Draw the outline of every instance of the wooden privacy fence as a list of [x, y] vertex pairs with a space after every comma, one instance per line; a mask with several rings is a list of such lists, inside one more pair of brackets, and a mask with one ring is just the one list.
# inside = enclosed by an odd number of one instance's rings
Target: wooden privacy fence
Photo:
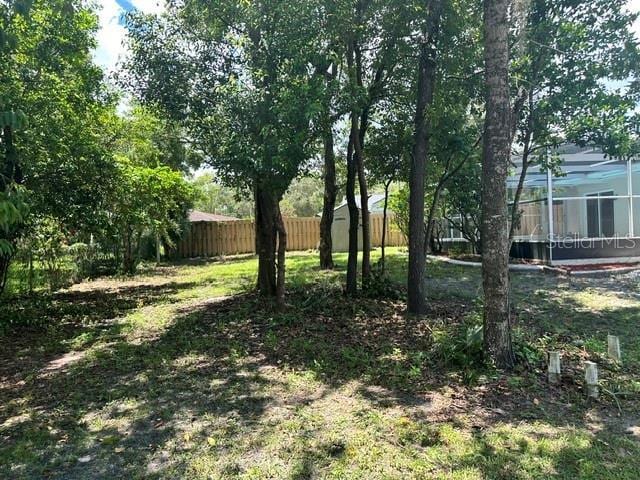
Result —
[[[385, 243], [386, 246], [406, 246], [407, 242], [405, 236], [398, 228], [393, 219], [393, 214], [388, 214]], [[372, 247], [379, 247], [382, 243], [383, 219], [383, 215], [379, 214], [372, 214], [370, 218], [371, 238]]]
[[[248, 253], [255, 253], [255, 228], [253, 220], [238, 220], [236, 221], [210, 222], [192, 222], [175, 248], [174, 255], [179, 258], [210, 257]], [[320, 236], [320, 218], [316, 217], [304, 218], [292, 218], [284, 218], [285, 227], [287, 232], [287, 251], [296, 251], [318, 249]], [[382, 233], [382, 215], [371, 215], [371, 238], [373, 246], [380, 246]], [[395, 227], [390, 217], [386, 242], [387, 246], [401, 246], [406, 244], [404, 237]]]

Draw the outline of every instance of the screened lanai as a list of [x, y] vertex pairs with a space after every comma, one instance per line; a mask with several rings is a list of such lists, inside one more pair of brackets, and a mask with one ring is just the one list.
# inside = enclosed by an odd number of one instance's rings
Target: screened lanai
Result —
[[[558, 172], [553, 173], [534, 164], [529, 167], [525, 179], [519, 205], [521, 213], [519, 228], [515, 232], [512, 256], [545, 260], [554, 263], [566, 263], [596, 260], [633, 260], [640, 256], [640, 226], [640, 162], [612, 159], [595, 149], [581, 149], [577, 147], [566, 147], [557, 153], [559, 160]], [[508, 180], [509, 203], [511, 207], [520, 176], [522, 160], [516, 156], [512, 173]]]

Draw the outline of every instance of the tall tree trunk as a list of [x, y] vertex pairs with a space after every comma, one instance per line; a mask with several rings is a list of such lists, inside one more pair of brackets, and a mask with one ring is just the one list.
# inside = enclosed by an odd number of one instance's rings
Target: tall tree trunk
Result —
[[134, 233], [131, 227], [125, 226], [125, 232], [123, 238], [123, 265], [122, 263], [123, 272], [128, 275], [132, 275], [135, 271], [134, 248], [134, 242], [133, 237]]
[[285, 304], [285, 263], [287, 243], [287, 234], [278, 201], [276, 216], [276, 226], [278, 238], [277, 239], [278, 248], [277, 253], [277, 269], [276, 292], [277, 303], [280, 308], [283, 308]]
[[347, 170], [346, 197], [349, 214], [348, 247], [347, 275], [346, 284], [346, 293], [354, 296], [357, 292], [357, 267], [359, 244], [358, 246], [359, 220], [359, 210], [355, 198], [356, 166], [354, 161], [353, 142], [354, 131], [357, 134], [358, 115], [352, 113], [351, 118], [351, 132], [347, 154]]
[[0, 254], [0, 296], [4, 292], [7, 283], [9, 267], [10, 267], [11, 256], [7, 254]]
[[486, 110], [482, 176], [482, 250], [484, 305], [484, 340], [485, 352], [499, 368], [511, 368], [515, 364], [511, 341], [508, 262], [509, 258], [508, 221], [506, 185], [510, 155], [511, 137], [509, 75], [508, 16], [509, 0], [484, 0], [484, 21], [486, 100]]
[[[346, 290], [347, 295], [357, 295], [357, 267], [359, 244], [358, 240], [359, 226], [359, 211], [355, 197], [355, 185], [358, 166], [356, 162], [355, 153], [355, 146], [359, 136], [359, 111], [354, 107], [351, 112], [351, 120], [350, 133], [347, 151], [347, 170], [346, 197], [349, 214], [349, 230]], [[347, 46], [347, 59], [349, 79], [352, 84], [356, 85], [355, 58], [355, 40], [351, 40]]]
[[[18, 154], [16, 147], [13, 140], [13, 131], [10, 126], [5, 125], [0, 132], [1, 136], [4, 158], [0, 165], [0, 190], [3, 191], [7, 190], [15, 184], [22, 184], [23, 180], [22, 173], [19, 163]], [[9, 269], [13, 255], [12, 253], [0, 254], [0, 295], [3, 293], [7, 283]], [[18, 228], [14, 231], [9, 231], [3, 239], [7, 241], [14, 247]]]
[[255, 223], [258, 251], [258, 290], [261, 295], [267, 297], [276, 297], [277, 293], [276, 249], [278, 233], [277, 228], [277, 218], [279, 211], [277, 198], [269, 189], [260, 185], [256, 187], [256, 219]]
[[407, 284], [408, 288], [408, 311], [412, 314], [423, 314], [426, 310], [425, 280], [424, 280], [426, 265], [424, 216], [425, 198], [425, 172], [427, 159], [429, 124], [427, 120], [427, 111], [432, 102], [435, 84], [436, 66], [435, 60], [436, 50], [436, 38], [439, 28], [442, 0], [433, 0], [430, 5], [426, 29], [423, 33], [424, 38], [420, 46], [420, 54], [418, 66], [417, 100], [414, 124], [414, 143], [410, 167], [409, 186], [410, 190], [409, 209], [409, 259]]
[[362, 280], [363, 288], [365, 288], [369, 282], [371, 272], [370, 261], [371, 242], [370, 229], [370, 215], [368, 203], [368, 190], [364, 167], [363, 154], [360, 136], [359, 134], [354, 137], [354, 163], [357, 170], [360, 198], [360, 213], [362, 220]]
[[[364, 165], [364, 159], [363, 150], [369, 118], [369, 112], [373, 99], [370, 94], [369, 103], [362, 109], [359, 123], [353, 137], [354, 145], [354, 161], [357, 171], [360, 199], [360, 211], [362, 227], [362, 282], [363, 288], [367, 287], [371, 275], [370, 258], [371, 247], [370, 224], [370, 215], [368, 203], [368, 189]], [[362, 54], [361, 50], [357, 42], [354, 42], [353, 49], [355, 64], [355, 78], [356, 84], [359, 88], [363, 88], [363, 77]], [[382, 70], [378, 70], [374, 83], [380, 81], [380, 77]]]
[[323, 136], [324, 150], [324, 166], [323, 168], [324, 186], [323, 209], [320, 224], [320, 265], [321, 269], [334, 269], [332, 253], [332, 226], [334, 218], [334, 214], [337, 190], [336, 183], [336, 171], [334, 145], [332, 126], [329, 124], [326, 128]]
[[441, 194], [444, 187], [445, 182], [441, 179], [435, 189], [431, 203], [428, 213], [427, 220], [425, 224], [425, 246], [424, 244], [425, 254], [432, 253], [431, 242], [433, 235], [434, 227], [435, 215], [440, 199]]
[[529, 146], [527, 141], [525, 139], [525, 147], [522, 158], [522, 167], [517, 187], [515, 191], [511, 213], [509, 233], [508, 239], [510, 244], [512, 243], [515, 233], [519, 226], [521, 213], [519, 207], [521, 197], [529, 165]]
[[388, 204], [389, 190], [392, 179], [386, 181], [384, 185], [384, 194], [383, 217], [383, 221], [381, 239], [381, 257], [380, 262], [382, 275], [385, 273], [385, 263], [386, 259], [385, 256], [386, 242], [388, 219]]

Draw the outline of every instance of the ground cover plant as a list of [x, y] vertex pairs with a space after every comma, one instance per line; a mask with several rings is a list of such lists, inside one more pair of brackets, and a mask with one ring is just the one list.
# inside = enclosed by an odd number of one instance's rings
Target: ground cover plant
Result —
[[[479, 270], [433, 262], [427, 266], [429, 314], [420, 319], [405, 315], [405, 305], [392, 287], [376, 298], [362, 296], [344, 301], [341, 280], [347, 258], [337, 256], [337, 272], [319, 272], [315, 253], [289, 255], [291, 274], [286, 309], [270, 309], [253, 293], [258, 263], [253, 257], [146, 267], [134, 278], [93, 280], [53, 294], [13, 298], [2, 305], [1, 321], [9, 327], [0, 342], [0, 478], [517, 478], [637, 478], [640, 467], [640, 345], [635, 331], [640, 305], [637, 277], [631, 275], [595, 279], [526, 274], [513, 274], [514, 332], [519, 369], [509, 375], [481, 366], [473, 328], [481, 319]], [[599, 402], [588, 402], [583, 393], [581, 363], [587, 357], [599, 363], [604, 391]], [[550, 348], [562, 350], [565, 373], [561, 384], [550, 388], [545, 379], [544, 354]], [[386, 261], [391, 283], [405, 276], [406, 253], [393, 248]], [[617, 333], [622, 339], [624, 363], [616, 366], [606, 358], [606, 333]]]

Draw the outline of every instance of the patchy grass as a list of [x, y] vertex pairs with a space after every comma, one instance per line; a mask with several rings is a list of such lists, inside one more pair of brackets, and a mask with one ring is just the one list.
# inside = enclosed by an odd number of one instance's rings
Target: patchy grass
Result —
[[[125, 478], [270, 478], [617, 479], [637, 479], [640, 471], [639, 384], [640, 348], [636, 331], [640, 310], [636, 277], [630, 275], [607, 279], [570, 279], [538, 275], [513, 275], [513, 293], [519, 369], [509, 376], [451, 355], [450, 346], [467, 325], [478, 323], [480, 271], [433, 262], [428, 267], [430, 312], [420, 319], [405, 316], [402, 301], [380, 298], [345, 299], [342, 295], [343, 255], [336, 272], [319, 272], [315, 254], [291, 254], [289, 259], [289, 307], [279, 313], [251, 293], [257, 262], [251, 257], [150, 268], [134, 279], [109, 279], [83, 284], [54, 295], [15, 299], [1, 308], [0, 321], [14, 325], [0, 341], [0, 478]], [[617, 393], [622, 413], [607, 393], [598, 404], [586, 402], [581, 390], [581, 362], [588, 357], [599, 363], [605, 389]], [[550, 388], [545, 381], [543, 352], [551, 348], [561, 349], [566, 373], [560, 386]], [[624, 365], [613, 365], [605, 357], [607, 332], [621, 335]], [[388, 262], [392, 279], [401, 283], [407, 256], [393, 249]]]

